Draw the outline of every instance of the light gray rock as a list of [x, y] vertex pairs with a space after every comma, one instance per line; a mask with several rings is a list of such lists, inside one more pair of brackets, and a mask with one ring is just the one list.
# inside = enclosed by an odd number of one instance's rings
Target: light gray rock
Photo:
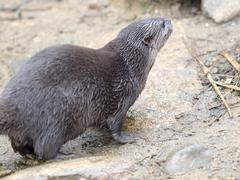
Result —
[[130, 167], [129, 163], [124, 160], [117, 157], [103, 156], [99, 156], [97, 157], [81, 158], [56, 162], [51, 163], [34, 167], [19, 171], [9, 176], [7, 176], [2, 180], [37, 180], [58, 179], [107, 179], [115, 177], [115, 178], [126, 172], [128, 172]]
[[166, 167], [167, 172], [174, 174], [177, 173], [184, 173], [189, 171], [195, 169], [199, 168], [204, 167], [209, 164], [214, 154], [214, 152], [212, 149], [206, 148], [202, 146], [197, 144], [195, 144], [187, 146], [170, 156], [167, 162]]
[[202, 8], [203, 12], [214, 20], [214, 21], [218, 23], [225, 22], [233, 18], [239, 14], [240, 12], [240, 0], [202, 0]]

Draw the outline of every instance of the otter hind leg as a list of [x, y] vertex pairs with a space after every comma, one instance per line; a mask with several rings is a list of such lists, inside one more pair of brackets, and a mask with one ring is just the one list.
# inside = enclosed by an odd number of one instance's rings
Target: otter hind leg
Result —
[[107, 122], [108, 126], [111, 131], [113, 139], [119, 143], [122, 144], [128, 143], [132, 143], [135, 142], [135, 138], [123, 132], [122, 129], [123, 122], [125, 121], [126, 115], [125, 113], [124, 115], [120, 115], [116, 118], [112, 119], [108, 119]]

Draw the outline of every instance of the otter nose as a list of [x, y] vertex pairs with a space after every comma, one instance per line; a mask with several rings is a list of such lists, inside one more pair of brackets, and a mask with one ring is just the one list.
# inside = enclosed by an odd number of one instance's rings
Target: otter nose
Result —
[[172, 29], [172, 25], [171, 20], [166, 19], [165, 18], [164, 23], [165, 28], [170, 29]]

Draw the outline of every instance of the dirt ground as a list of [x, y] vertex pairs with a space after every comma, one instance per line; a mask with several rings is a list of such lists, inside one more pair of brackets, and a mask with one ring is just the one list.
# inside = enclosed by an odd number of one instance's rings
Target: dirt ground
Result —
[[[210, 68], [215, 80], [223, 80], [230, 79], [238, 85], [239, 81], [238, 76], [232, 66], [218, 53], [224, 50], [228, 50], [240, 61], [240, 44], [240, 17], [224, 24], [216, 24], [201, 15], [199, 2], [192, 4], [188, 1], [179, 8], [177, 1], [169, 1], [146, 3], [141, 4], [136, 1], [111, 1], [57, 0], [27, 1], [19, 7], [14, 6], [20, 2], [16, 0], [1, 0], [0, 5], [0, 88], [3, 89], [8, 80], [18, 69], [23, 61], [44, 48], [56, 44], [73, 44], [95, 48], [101, 47], [114, 37], [121, 28], [136, 19], [151, 16], [165, 16], [172, 19], [174, 28], [173, 34], [158, 56], [149, 77], [145, 90], [129, 112], [125, 129], [137, 136], [137, 142], [132, 144], [120, 145], [113, 142], [107, 133], [95, 129], [89, 130], [80, 137], [64, 145], [61, 151], [69, 151], [75, 153], [74, 157], [109, 156], [120, 156], [132, 163], [132, 170], [122, 176], [126, 178], [165, 179], [229, 179], [240, 178], [240, 100], [239, 93], [226, 89], [220, 88], [231, 108], [234, 118], [229, 118], [229, 115], [196, 62], [190, 55], [186, 46], [190, 46], [192, 41], [196, 42], [197, 49], [206, 66]], [[166, 171], [166, 165], [172, 153], [190, 144], [198, 144], [213, 150], [214, 154], [211, 160], [206, 166], [176, 174]], [[0, 168], [14, 170], [29, 167], [23, 158], [13, 152], [7, 137], [0, 136]]]

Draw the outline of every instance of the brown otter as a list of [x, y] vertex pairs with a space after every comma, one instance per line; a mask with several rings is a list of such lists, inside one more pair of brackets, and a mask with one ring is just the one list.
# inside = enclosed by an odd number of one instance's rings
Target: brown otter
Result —
[[110, 130], [113, 138], [120, 143], [127, 143], [134, 140], [120, 131], [127, 112], [144, 88], [149, 72], [153, 65], [157, 54], [172, 32], [172, 28], [171, 21], [166, 19], [165, 18], [150, 18], [134, 22], [121, 30], [117, 37], [100, 49], [93, 49], [69, 45], [60, 45], [47, 48], [39, 52], [28, 61], [10, 81], [3, 92], [0, 101], [0, 133], [8, 135], [14, 150], [22, 155], [31, 154], [35, 154], [37, 158], [45, 160], [53, 158], [56, 156], [61, 146], [66, 142], [78, 136], [91, 126], [100, 126], [106, 123]]

